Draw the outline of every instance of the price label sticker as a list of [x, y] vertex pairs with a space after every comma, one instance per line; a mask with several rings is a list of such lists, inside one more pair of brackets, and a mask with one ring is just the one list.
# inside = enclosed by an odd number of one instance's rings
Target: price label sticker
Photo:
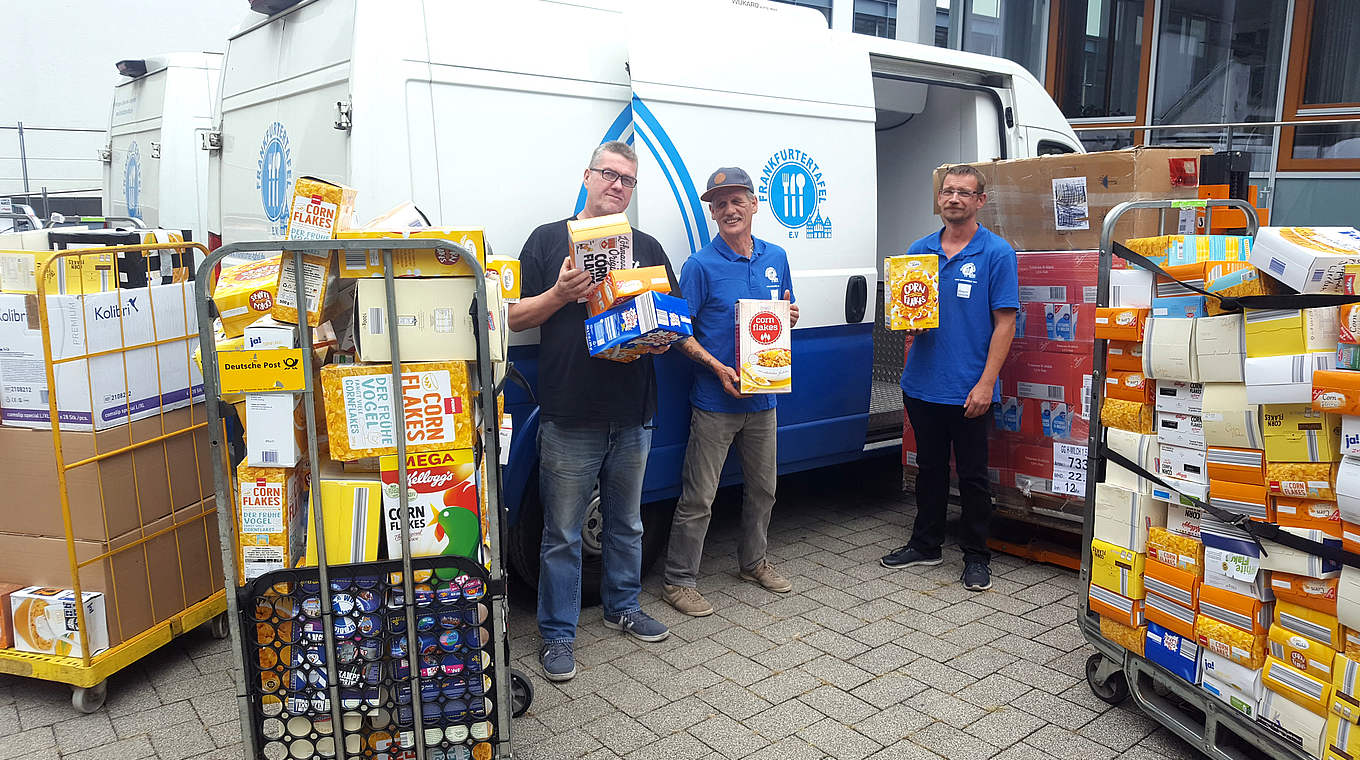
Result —
[[1086, 445], [1075, 444], [1055, 441], [1053, 445], [1054, 465], [1055, 470], [1060, 469], [1073, 469], [1085, 472], [1087, 465], [1088, 454]]

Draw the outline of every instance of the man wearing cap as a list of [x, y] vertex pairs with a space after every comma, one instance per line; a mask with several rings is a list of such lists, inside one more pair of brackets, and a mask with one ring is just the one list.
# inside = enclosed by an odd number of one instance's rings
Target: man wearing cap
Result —
[[[540, 495], [544, 510], [538, 593], [538, 620], [541, 638], [540, 663], [548, 680], [565, 681], [575, 676], [574, 643], [581, 605], [582, 530], [592, 493], [599, 482], [604, 574], [601, 585], [605, 627], [623, 631], [642, 641], [653, 642], [667, 638], [669, 629], [643, 612], [640, 605], [642, 537], [640, 502], [656, 404], [656, 380], [650, 355], [626, 364], [588, 356], [585, 338], [586, 305], [577, 301], [593, 291], [592, 275], [574, 266], [565, 218], [536, 228], [521, 252], [523, 300], [509, 306], [508, 322], [512, 331], [540, 328], [538, 379]], [[637, 155], [628, 144], [612, 140], [597, 147], [584, 173], [585, 205], [575, 219], [621, 213], [627, 208], [637, 181]], [[637, 267], [664, 266], [675, 291], [675, 276], [658, 240], [634, 229], [634, 258]]]
[[965, 563], [961, 581], [969, 591], [985, 591], [991, 587], [987, 542], [992, 508], [988, 463], [988, 435], [994, 403], [999, 401], [998, 377], [1014, 336], [1019, 302], [1016, 252], [1007, 242], [977, 222], [977, 214], [987, 200], [984, 175], [974, 167], [956, 164], [945, 171], [937, 197], [944, 228], [912, 244], [907, 253], [938, 255], [939, 328], [915, 331], [901, 380], [905, 410], [916, 438], [919, 475], [916, 486], [917, 514], [909, 543], [880, 558], [884, 568], [940, 565], [945, 536], [951, 447], [958, 476], [962, 510], [959, 541]]
[[[708, 204], [719, 235], [684, 262], [680, 283], [692, 315], [694, 336], [679, 344], [680, 350], [708, 371], [697, 372], [691, 391], [692, 419], [682, 478], [682, 494], [674, 514], [665, 566], [664, 599], [679, 611], [692, 616], [712, 615], [713, 607], [697, 589], [697, 576], [720, 473], [734, 441], [740, 456], [744, 481], [741, 537], [738, 544], [739, 577], [774, 592], [789, 592], [793, 585], [766, 560], [767, 532], [774, 501], [777, 472], [775, 396], [742, 394], [736, 369], [736, 335], [735, 306], [737, 299], [792, 299], [791, 277], [784, 249], [752, 236], [752, 220], [759, 207], [751, 179], [743, 169], [732, 167], [715, 170], [701, 199]], [[790, 327], [798, 321], [798, 306], [790, 304]]]

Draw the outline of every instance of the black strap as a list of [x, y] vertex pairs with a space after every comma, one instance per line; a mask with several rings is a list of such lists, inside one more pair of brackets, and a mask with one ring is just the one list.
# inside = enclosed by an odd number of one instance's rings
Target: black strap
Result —
[[1115, 242], [1113, 251], [1115, 255], [1199, 294], [1216, 299], [1224, 311], [1235, 312], [1245, 309], [1304, 309], [1360, 303], [1360, 295], [1326, 294], [1283, 294], [1230, 297], [1210, 292], [1204, 289], [1177, 279], [1166, 272], [1161, 266], [1144, 256], [1135, 252], [1120, 242]]
[[527, 379], [522, 373], [511, 361], [506, 364], [506, 370], [505, 375], [500, 385], [496, 390], [498, 395], [503, 391], [507, 382], [511, 382], [522, 388], [529, 398], [532, 405], [538, 405], [534, 392]]
[[1261, 541], [1269, 540], [1295, 550], [1319, 557], [1332, 562], [1360, 568], [1360, 554], [1347, 551], [1340, 547], [1310, 540], [1283, 529], [1276, 524], [1254, 520], [1246, 516], [1227, 511], [1180, 492], [1157, 475], [1148, 471], [1107, 446], [1102, 442], [1099, 453], [1102, 458], [1177, 493], [1194, 507], [1210, 515], [1219, 521], [1233, 526], [1247, 533], [1260, 548], [1262, 556], [1269, 556]]

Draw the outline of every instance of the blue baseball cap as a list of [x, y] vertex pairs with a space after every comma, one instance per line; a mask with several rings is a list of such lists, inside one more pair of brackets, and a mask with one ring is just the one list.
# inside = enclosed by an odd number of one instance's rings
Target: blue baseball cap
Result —
[[708, 202], [716, 191], [724, 188], [735, 187], [743, 188], [754, 195], [755, 191], [752, 181], [747, 173], [739, 167], [723, 167], [718, 169], [709, 177], [706, 189], [701, 197], [701, 201]]

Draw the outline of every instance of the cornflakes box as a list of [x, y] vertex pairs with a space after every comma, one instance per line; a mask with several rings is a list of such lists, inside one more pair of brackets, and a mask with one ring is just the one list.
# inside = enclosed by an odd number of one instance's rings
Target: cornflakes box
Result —
[[644, 292], [649, 291], [666, 294], [670, 292], [669, 277], [664, 266], [653, 266], [631, 269], [611, 270], [589, 295], [587, 302], [587, 313], [592, 317], [619, 306]]
[[889, 286], [885, 289], [885, 307], [889, 328], [894, 330], [925, 329], [939, 327], [938, 256], [934, 254], [891, 256], [885, 262], [885, 277]]
[[306, 526], [302, 478], [297, 468], [267, 467], [253, 467], [243, 462], [237, 470], [238, 581], [241, 585], [268, 572], [290, 567], [305, 554]]
[[304, 176], [295, 180], [286, 235], [287, 240], [322, 240], [333, 239], [338, 231], [347, 228], [353, 215], [357, 193], [354, 189], [313, 177]]
[[763, 300], [741, 299], [736, 302], [737, 352], [736, 363], [739, 369], [741, 392], [749, 394], [778, 393], [790, 393], [792, 372], [791, 349], [790, 302], [782, 300]]
[[[571, 248], [570, 252], [575, 268], [589, 272], [593, 283], [598, 285], [610, 271], [617, 269], [631, 269], [636, 267], [633, 243], [632, 229], [625, 214], [620, 213], [605, 216], [567, 221]], [[583, 297], [579, 302], [587, 302]]]
[[502, 256], [488, 256], [486, 260], [486, 271], [496, 275], [496, 281], [500, 289], [502, 300], [506, 303], [517, 303], [521, 298], [521, 264], [520, 259]]
[[[304, 254], [302, 258], [303, 296], [308, 323], [312, 327], [319, 327], [322, 308], [327, 296], [333, 269], [331, 252], [318, 255]], [[275, 302], [270, 314], [277, 320], [298, 325], [300, 317], [298, 291], [293, 255], [290, 251], [281, 264]]]
[[[471, 252], [479, 264], [485, 266], [487, 257], [483, 229], [467, 227], [440, 227], [436, 228], [408, 228], [345, 230], [336, 234], [339, 239], [393, 238], [447, 240]], [[462, 259], [461, 254], [441, 249], [415, 249], [392, 250], [393, 273], [394, 277], [423, 277], [474, 276], [474, 272]], [[376, 249], [340, 251], [339, 278], [381, 278], [385, 276], [384, 253]]]
[[281, 255], [276, 255], [265, 259], [245, 263], [223, 269], [214, 287], [213, 298], [221, 321], [222, 331], [228, 339], [242, 336], [246, 327], [272, 311], [276, 303], [281, 267]]
[[344, 364], [327, 365], [321, 369], [321, 384], [331, 457], [340, 461], [395, 454], [398, 434], [393, 418], [394, 409], [401, 408], [404, 421], [407, 453], [453, 448], [472, 448], [474, 435], [467, 365], [460, 361], [403, 364], [400, 388], [393, 390], [391, 364], [354, 365]]
[[[481, 537], [481, 512], [474, 470], [474, 456], [471, 448], [409, 453], [406, 458], [406, 488], [408, 500], [407, 522], [412, 556], [456, 555], [476, 559]], [[399, 461], [395, 454], [381, 457], [384, 521], [388, 558], [402, 557]]]

